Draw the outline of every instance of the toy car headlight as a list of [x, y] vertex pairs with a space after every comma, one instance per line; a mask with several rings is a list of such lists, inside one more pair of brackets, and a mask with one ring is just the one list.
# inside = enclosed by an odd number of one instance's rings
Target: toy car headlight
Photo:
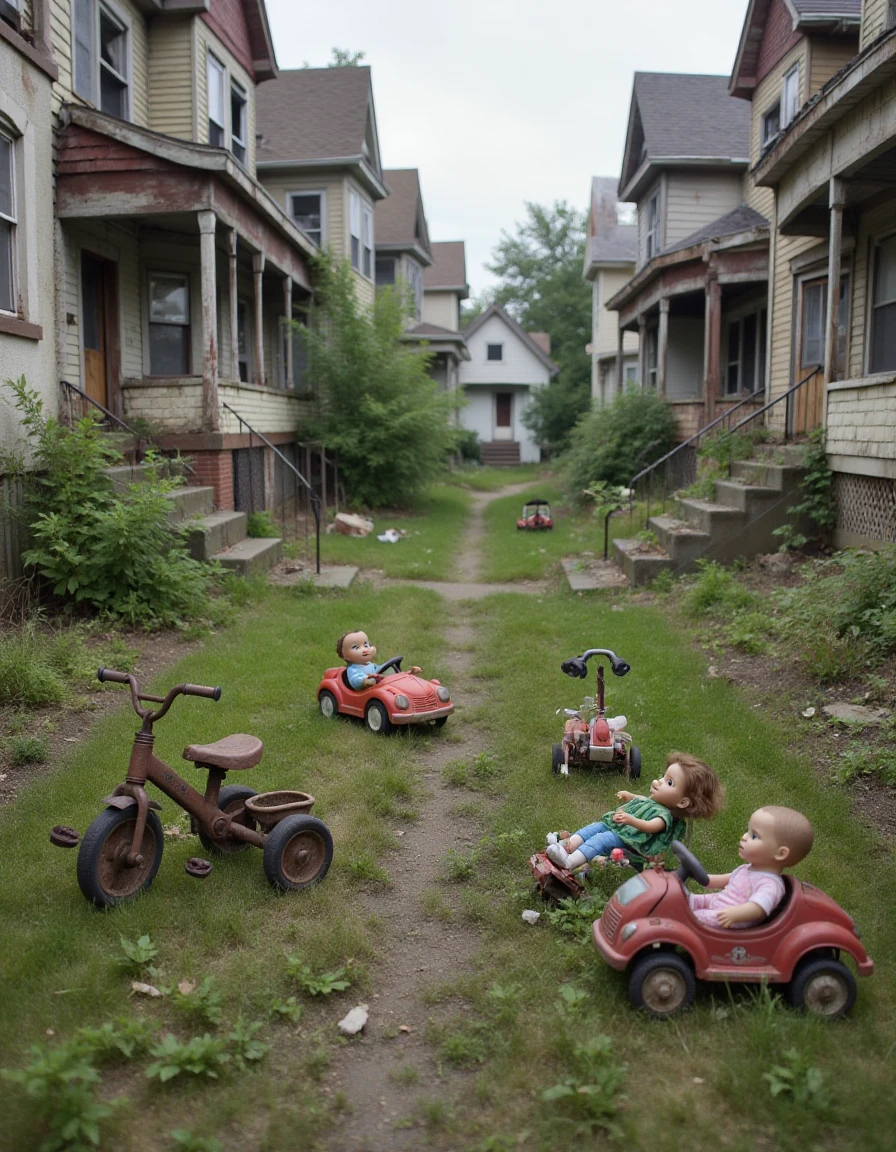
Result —
[[404, 694], [397, 694], [394, 698], [394, 703], [397, 709], [402, 710], [407, 710], [410, 705], [409, 699]]
[[624, 942], [632, 936], [637, 931], [638, 923], [630, 923], [624, 926], [620, 934], [620, 941]]
[[448, 702], [450, 699], [450, 694], [447, 688], [440, 686], [437, 690], [437, 695], [440, 701], [444, 702]]

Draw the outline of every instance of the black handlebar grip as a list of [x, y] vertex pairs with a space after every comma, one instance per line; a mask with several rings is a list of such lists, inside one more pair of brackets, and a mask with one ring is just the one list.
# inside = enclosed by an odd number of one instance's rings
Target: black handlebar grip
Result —
[[123, 683], [129, 683], [129, 674], [102, 667], [97, 671], [97, 679], [101, 682], [109, 681]]
[[184, 695], [193, 695], [210, 698], [217, 702], [220, 699], [221, 693], [221, 686], [211, 687], [189, 684], [185, 684], [181, 687]]

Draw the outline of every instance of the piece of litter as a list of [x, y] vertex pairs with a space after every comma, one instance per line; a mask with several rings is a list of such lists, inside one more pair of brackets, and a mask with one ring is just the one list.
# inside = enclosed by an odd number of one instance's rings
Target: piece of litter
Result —
[[77, 742], [78, 737], [67, 737], [69, 738], [64, 738], [65, 742]]
[[719, 678], [719, 672], [716, 666], [710, 665], [707, 670], [707, 678]]
[[805, 718], [809, 718], [813, 717], [816, 713], [816, 709], [813, 707], [809, 707], [802, 711], [801, 715]]
[[701, 1085], [705, 1082], [703, 1078], [697, 1077], [693, 1077], [691, 1081], [695, 1084]]
[[55, 1035], [55, 1031], [51, 1028], [46, 1028], [45, 1033], [48, 1037], [52, 1037]]
[[402, 1033], [410, 1034], [412, 1032], [412, 1028], [407, 1025], [401, 1025], [398, 1030]]
[[540, 918], [541, 913], [531, 909], [527, 909], [522, 912], [522, 918], [527, 924], [534, 925]]
[[403, 830], [394, 830], [394, 835], [398, 837], [402, 837], [405, 833], [405, 831]]
[[383, 542], [396, 543], [400, 541], [401, 536], [397, 530], [393, 529], [387, 529], [385, 532], [377, 536], [378, 541]]
[[138, 994], [154, 998], [162, 997], [162, 993], [159, 989], [152, 985], [137, 981], [132, 981], [131, 986], [132, 992]]
[[343, 1019], [338, 1022], [338, 1027], [341, 1033], [345, 1035], [355, 1035], [363, 1030], [368, 1020], [368, 1004], [361, 1004], [350, 1010]]
[[180, 993], [185, 996], [188, 996], [192, 994], [196, 987], [196, 982], [185, 979], [180, 981], [179, 981], [177, 986]]

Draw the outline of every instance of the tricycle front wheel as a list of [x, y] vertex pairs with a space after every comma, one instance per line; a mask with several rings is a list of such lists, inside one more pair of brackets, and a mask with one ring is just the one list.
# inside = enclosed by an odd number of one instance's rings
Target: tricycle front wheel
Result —
[[125, 809], [107, 808], [91, 823], [82, 839], [77, 862], [77, 880], [83, 895], [98, 908], [110, 907], [133, 899], [149, 888], [160, 866], [163, 849], [163, 832], [159, 818], [153, 810], [149, 810], [139, 852], [143, 858], [143, 862], [130, 868], [125, 860], [131, 849], [138, 811], [135, 805]]
[[632, 745], [629, 750], [628, 773], [630, 779], [638, 779], [641, 774], [641, 754], [640, 749], [636, 746]]
[[294, 815], [283, 818], [267, 836], [263, 850], [263, 867], [268, 880], [274, 887], [285, 890], [300, 890], [323, 879], [332, 861], [333, 853], [333, 840], [328, 828], [323, 822], [315, 817], [304, 815]]

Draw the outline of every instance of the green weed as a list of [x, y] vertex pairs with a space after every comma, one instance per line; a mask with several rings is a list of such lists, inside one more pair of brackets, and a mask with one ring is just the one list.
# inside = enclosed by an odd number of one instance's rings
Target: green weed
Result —
[[11, 763], [15, 768], [31, 764], [45, 763], [49, 756], [49, 743], [46, 739], [38, 737], [26, 737], [20, 736], [10, 738], [8, 745]]
[[343, 967], [315, 974], [309, 965], [294, 955], [288, 955], [287, 960], [287, 973], [298, 982], [303, 991], [312, 996], [328, 996], [336, 991], [343, 991], [351, 986], [352, 981], [348, 974], [347, 968]]
[[244, 1070], [252, 1064], [261, 1061], [270, 1049], [270, 1045], [256, 1039], [256, 1035], [264, 1026], [263, 1021], [246, 1022], [243, 1017], [239, 1016], [226, 1036], [229, 1047], [235, 1066], [240, 1070]]
[[621, 1129], [616, 1119], [622, 1100], [621, 1089], [625, 1078], [626, 1068], [615, 1056], [611, 1039], [601, 1034], [575, 1046], [572, 1055], [575, 1071], [556, 1084], [542, 1091], [539, 1099], [557, 1107], [572, 1121], [574, 1137], [580, 1139], [602, 1129], [615, 1138], [621, 1135]]
[[150, 1048], [150, 1054], [157, 1058], [146, 1070], [146, 1077], [165, 1083], [185, 1072], [198, 1077], [217, 1079], [230, 1059], [230, 1055], [225, 1051], [225, 1042], [208, 1034], [194, 1037], [184, 1043], [171, 1033], [167, 1033], [164, 1037]]
[[697, 564], [699, 571], [695, 580], [682, 597], [682, 608], [686, 614], [697, 617], [714, 614], [729, 615], [747, 608], [756, 602], [757, 597], [742, 585], [730, 571], [714, 561], [698, 560]]
[[172, 1141], [177, 1152], [223, 1152], [221, 1143], [216, 1138], [200, 1136], [187, 1129], [172, 1129], [168, 1134]]
[[830, 1101], [822, 1071], [810, 1063], [808, 1059], [795, 1049], [789, 1049], [783, 1053], [783, 1062], [774, 1066], [763, 1074], [763, 1078], [769, 1085], [770, 1094], [774, 1097], [785, 1095], [791, 1097], [795, 1102], [819, 1108], [825, 1108]]
[[120, 966], [134, 971], [138, 971], [151, 963], [158, 954], [158, 949], [147, 933], [134, 940], [129, 940], [120, 933], [119, 938], [121, 953], [116, 957], [116, 961]]
[[196, 1017], [213, 1027], [219, 1024], [223, 1016], [222, 994], [215, 986], [213, 978], [207, 975], [198, 986], [193, 980], [181, 980], [172, 991], [172, 1001], [176, 1008], [187, 1015]]

